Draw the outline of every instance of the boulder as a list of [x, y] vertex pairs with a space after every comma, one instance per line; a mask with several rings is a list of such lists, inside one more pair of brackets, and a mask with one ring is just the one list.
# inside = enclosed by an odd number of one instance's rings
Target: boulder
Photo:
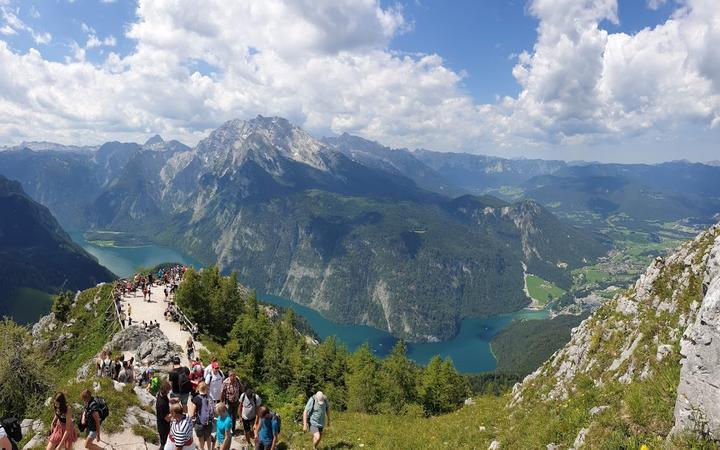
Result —
[[44, 331], [49, 329], [49, 328], [54, 322], [54, 312], [49, 314], [41, 317], [32, 327], [32, 336], [36, 338], [41, 336]]
[[136, 351], [143, 342], [150, 339], [156, 339], [165, 337], [158, 327], [150, 330], [147, 330], [137, 325], [131, 325], [115, 334], [107, 346], [106, 349], [114, 351]]
[[44, 442], [46, 437], [39, 433], [32, 437], [23, 447], [23, 450], [29, 450], [40, 446], [44, 447]]
[[21, 429], [23, 436], [28, 436], [32, 427], [33, 421], [32, 419], [23, 419], [21, 423]]
[[577, 450], [584, 446], [586, 436], [589, 430], [588, 428], [582, 428], [578, 433], [575, 440], [572, 449]]
[[180, 346], [174, 343], [169, 342], [165, 335], [160, 332], [147, 340], [143, 341], [136, 350], [136, 359], [142, 366], [158, 368], [171, 364], [173, 358], [182, 354], [182, 350]]
[[125, 414], [124, 421], [132, 426], [133, 425], [141, 424], [154, 429], [157, 423], [155, 415], [151, 413], [147, 412], [136, 406], [132, 406], [127, 409]]
[[490, 444], [488, 448], [488, 450], [496, 450], [500, 449], [500, 445], [499, 441], [495, 440], [493, 440]]
[[137, 396], [141, 404], [145, 406], [153, 406], [155, 402], [155, 397], [151, 393], [144, 389], [136, 385], [133, 390]]
[[113, 380], [113, 385], [114, 389], [118, 392], [122, 392], [126, 384]]

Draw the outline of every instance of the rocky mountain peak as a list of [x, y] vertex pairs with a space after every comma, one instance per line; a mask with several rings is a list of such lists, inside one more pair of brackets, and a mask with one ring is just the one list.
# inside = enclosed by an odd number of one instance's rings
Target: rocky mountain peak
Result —
[[156, 134], [150, 138], [145, 142], [144, 146], [151, 146], [156, 144], [160, 144], [165, 143], [163, 139], [160, 135]]
[[301, 128], [280, 117], [265, 117], [260, 115], [250, 120], [235, 119], [224, 123], [198, 144], [197, 149], [198, 153], [202, 155], [206, 163], [215, 164], [230, 161], [235, 165], [242, 164], [248, 157], [253, 155], [265, 160], [274, 160], [279, 156], [303, 163], [324, 171], [328, 170], [324, 155], [331, 151], [327, 146], [314, 138]]

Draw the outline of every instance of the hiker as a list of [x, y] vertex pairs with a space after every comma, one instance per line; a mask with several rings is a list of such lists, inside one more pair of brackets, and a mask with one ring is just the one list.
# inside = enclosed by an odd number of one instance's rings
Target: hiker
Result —
[[61, 392], [54, 397], [54, 417], [51, 423], [51, 433], [49, 437], [49, 441], [46, 448], [47, 450], [62, 449], [71, 449], [77, 439], [77, 433], [73, 422], [72, 415], [64, 394]]
[[[205, 377], [205, 383], [208, 384], [210, 396], [215, 404], [220, 401], [223, 387], [223, 383], [225, 378], [223, 374], [220, 370], [217, 362], [214, 363], [212, 363], [212, 369], [210, 374]], [[195, 367], [201, 367], [200, 365]]]
[[89, 390], [86, 389], [81, 392], [81, 398], [84, 404], [84, 408], [81, 419], [81, 424], [86, 428], [86, 437], [84, 447], [87, 449], [96, 450], [100, 450], [102, 447], [92, 441], [101, 442], [100, 431], [101, 420], [98, 402], [94, 399]]
[[180, 358], [176, 356], [172, 359], [173, 365], [173, 369], [169, 375], [169, 379], [172, 385], [172, 394], [179, 399], [183, 407], [187, 410], [188, 399], [192, 390], [192, 384], [189, 378], [190, 373], [188, 368], [180, 365]]
[[120, 371], [121, 371], [124, 358], [124, 354], [119, 354], [121, 355], [116, 355], [112, 368], [112, 373], [111, 377], [113, 380], [117, 380], [119, 376]]
[[330, 425], [329, 405], [325, 396], [321, 391], [319, 391], [307, 401], [303, 414], [303, 431], [308, 431], [308, 421], [309, 423], [309, 429], [313, 435], [313, 448], [317, 449], [322, 437], [323, 432], [326, 427]]
[[158, 392], [161, 386], [160, 377], [156, 374], [154, 374], [153, 368], [148, 368], [145, 373], [145, 377], [147, 380], [147, 385], [146, 389], [153, 395], [157, 395]]
[[195, 364], [191, 368], [189, 377], [193, 387], [193, 392], [197, 392], [197, 387], [200, 382], [204, 381], [203, 373], [203, 369], [201, 365]]
[[188, 361], [192, 361], [194, 358], [195, 351], [194, 350], [194, 346], [193, 337], [189, 336], [186, 342], [187, 353], [187, 357]]
[[171, 385], [167, 380], [163, 380], [160, 385], [158, 393], [156, 397], [155, 407], [157, 428], [160, 442], [160, 448], [161, 450], [165, 447], [170, 429], [170, 403], [169, 394], [171, 389]]
[[0, 449], [3, 450], [14, 450], [18, 447], [14, 444], [16, 443], [11, 442], [6, 432], [2, 426], [1, 424], [0, 426]]
[[256, 421], [257, 413], [257, 407], [263, 404], [259, 395], [256, 394], [252, 388], [248, 387], [239, 399], [240, 416], [243, 424], [243, 431], [246, 441], [250, 445], [254, 436], [253, 429]]
[[217, 450], [230, 450], [232, 439], [232, 419], [228, 413], [226, 405], [223, 403], [218, 403], [215, 408], [216, 424], [216, 432]]
[[206, 377], [211, 373], [213, 364], [219, 364], [217, 363], [217, 359], [216, 357], [212, 357], [210, 362], [204, 369], [204, 373], [203, 377], [205, 378]]
[[255, 446], [255, 450], [275, 450], [278, 442], [280, 430], [280, 420], [278, 416], [270, 411], [266, 406], [260, 406], [258, 409], [255, 426], [255, 434], [257, 441]]
[[171, 405], [170, 410], [171, 414], [170, 431], [164, 450], [195, 450], [195, 446], [193, 440], [193, 423], [189, 416], [186, 415], [182, 405], [177, 403]]
[[223, 383], [220, 399], [226, 404], [229, 413], [232, 419], [232, 426], [233, 434], [235, 433], [239, 404], [239, 398], [242, 392], [242, 385], [240, 381], [237, 377], [235, 371], [229, 371], [228, 377]]
[[126, 328], [126, 316], [124, 312], [123, 311], [119, 311], [119, 318], [121, 325], [122, 329]]
[[195, 432], [199, 442], [199, 449], [203, 449], [212, 450], [212, 434], [213, 422], [215, 410], [213, 401], [208, 394], [208, 386], [202, 381], [198, 386], [198, 394], [192, 400], [189, 410], [189, 416], [193, 418]]

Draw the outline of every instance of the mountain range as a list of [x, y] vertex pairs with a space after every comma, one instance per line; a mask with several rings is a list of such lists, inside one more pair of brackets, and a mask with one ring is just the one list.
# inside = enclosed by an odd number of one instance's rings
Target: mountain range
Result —
[[480, 155], [396, 149], [347, 134], [319, 140], [283, 118], [259, 116], [253, 120], [229, 120], [193, 147], [154, 136], [143, 144], [110, 142], [94, 148], [63, 146], [55, 150], [47, 143], [0, 150], [0, 173], [20, 181], [32, 198], [47, 206], [67, 229], [120, 231], [186, 251], [207, 264], [219, 263], [224, 272], [237, 271], [240, 281], [259, 290], [291, 298], [338, 322], [368, 324], [413, 341], [443, 340], [455, 335], [461, 319], [514, 311], [530, 303], [523, 290], [525, 272], [535, 274], [566, 289], [572, 284], [571, 270], [592, 263], [612, 246], [606, 237], [573, 226], [594, 217], [622, 214], [634, 220], [663, 221], [691, 218], [707, 222], [720, 210], [715, 182], [719, 167], [684, 162], [632, 166], [500, 158]]
[[[10, 308], [9, 300], [18, 288], [30, 288], [45, 292], [53, 292], [62, 288], [72, 290], [83, 289], [114, 278], [113, 274], [103, 267], [90, 255], [70, 239], [47, 208], [39, 204], [26, 195], [19, 183], [0, 176], [0, 261], [3, 269], [0, 273], [0, 315], [6, 315]], [[31, 308], [32, 304], [19, 305], [25, 308]]]

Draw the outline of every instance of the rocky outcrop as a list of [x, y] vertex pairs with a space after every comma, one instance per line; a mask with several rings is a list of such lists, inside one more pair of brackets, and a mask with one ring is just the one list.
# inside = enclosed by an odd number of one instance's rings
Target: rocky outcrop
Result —
[[720, 377], [720, 240], [718, 240], [711, 251], [707, 266], [703, 285], [707, 287], [707, 291], [694, 322], [689, 325], [682, 338], [681, 345], [681, 369], [677, 400], [674, 413], [675, 421], [674, 432], [689, 431], [720, 441]]
[[[606, 405], [594, 405], [572, 439], [569, 434], [563, 437], [563, 448], [580, 448], [593, 441], [595, 433], [607, 426], [608, 417], [620, 418], [613, 423], [614, 427], [633, 426], [635, 418], [626, 415], [632, 399], [628, 392], [642, 392], [646, 395], [658, 386], [664, 386], [665, 392], [673, 393], [673, 375], [681, 364], [677, 395], [666, 396], [656, 411], [674, 412], [674, 428], [671, 423], [660, 433], [672, 441], [674, 432], [688, 431], [700, 438], [720, 439], [720, 337], [720, 225], [715, 225], [665, 258], [656, 258], [635, 284], [604, 305], [572, 331], [570, 342], [521, 383], [515, 386], [509, 407], [511, 414], [537, 402], [544, 403], [548, 410], [565, 408], [568, 404], [580, 406], [575, 398], [605, 398]], [[624, 388], [624, 384], [634, 385], [634, 389]]]
[[170, 342], [159, 328], [146, 329], [137, 325], [133, 325], [128, 327], [114, 335], [112, 339], [105, 348], [113, 351], [134, 352], [136, 361], [145, 367], [149, 367], [160, 368], [171, 363], [173, 357], [181, 355], [182, 351], [181, 347], [174, 343]]

